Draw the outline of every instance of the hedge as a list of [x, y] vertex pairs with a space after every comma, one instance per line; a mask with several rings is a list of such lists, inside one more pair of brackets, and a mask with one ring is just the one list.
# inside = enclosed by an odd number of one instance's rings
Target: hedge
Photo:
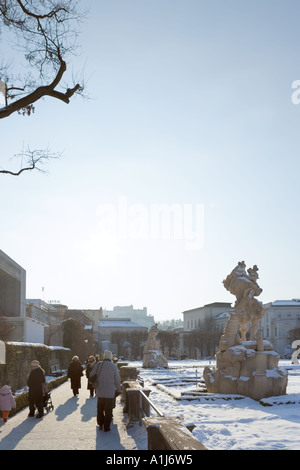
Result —
[[41, 366], [45, 371], [46, 375], [49, 375], [50, 371], [51, 365], [58, 365], [61, 370], [66, 369], [71, 358], [71, 351], [67, 348], [48, 346], [42, 344], [30, 343], [6, 342], [6, 364], [0, 366], [0, 387], [5, 384], [9, 385], [12, 389], [14, 391], [24, 388], [27, 384], [27, 380], [31, 370], [31, 362], [34, 358], [39, 361]]

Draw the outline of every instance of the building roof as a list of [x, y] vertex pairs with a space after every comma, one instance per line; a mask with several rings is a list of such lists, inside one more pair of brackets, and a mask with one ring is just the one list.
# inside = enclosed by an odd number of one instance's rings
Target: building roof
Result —
[[187, 310], [182, 312], [183, 313], [187, 313], [199, 310], [199, 309], [203, 309], [205, 307], [228, 308], [228, 307], [230, 308], [231, 307], [231, 303], [229, 302], [213, 302], [215, 303], [206, 304], [200, 307], [195, 307], [197, 308]]
[[300, 299], [293, 299], [289, 300], [277, 300], [273, 302], [272, 301], [272, 306], [278, 307], [283, 306], [293, 306], [300, 307]]
[[130, 320], [116, 319], [117, 320], [111, 319], [103, 319], [99, 320], [98, 326], [104, 328], [148, 328], [134, 322]]

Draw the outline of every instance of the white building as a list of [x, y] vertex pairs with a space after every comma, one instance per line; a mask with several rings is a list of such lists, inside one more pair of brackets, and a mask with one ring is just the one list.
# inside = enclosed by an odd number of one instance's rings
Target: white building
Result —
[[0, 313], [13, 328], [10, 339], [13, 341], [25, 342], [44, 343], [44, 324], [37, 319], [26, 316], [26, 271], [10, 257], [0, 250]]
[[21, 342], [38, 343], [45, 344], [45, 323], [36, 320], [29, 317], [9, 317], [5, 320], [14, 327], [11, 334], [10, 341]]
[[216, 303], [207, 304], [201, 307], [196, 308], [189, 310], [183, 311], [184, 330], [186, 331], [195, 329], [199, 328], [201, 323], [208, 318], [214, 318], [218, 315], [226, 311], [231, 308], [231, 304], [223, 302], [214, 302]]
[[289, 331], [296, 328], [300, 328], [300, 299], [294, 299], [290, 300], [278, 300], [263, 305], [265, 313], [260, 323], [260, 329], [264, 338], [265, 339], [270, 341], [274, 348], [281, 356], [286, 354], [289, 355], [295, 350], [291, 350], [291, 343], [289, 339]]
[[148, 315], [147, 311], [147, 307], [143, 307], [143, 309], [137, 309], [133, 308], [133, 304], [129, 306], [116, 306], [111, 310], [103, 309], [103, 317], [108, 318], [130, 318], [133, 322], [137, 322], [139, 325], [147, 327], [149, 330], [155, 323], [153, 315]]
[[26, 317], [26, 271], [18, 264], [2, 251], [0, 249], [0, 314], [6, 317]]

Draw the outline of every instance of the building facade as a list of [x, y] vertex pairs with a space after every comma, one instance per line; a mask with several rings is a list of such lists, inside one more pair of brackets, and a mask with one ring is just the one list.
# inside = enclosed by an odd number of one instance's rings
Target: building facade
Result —
[[[277, 353], [281, 356], [285, 356], [290, 357], [293, 352], [291, 341], [289, 337], [289, 331], [300, 327], [300, 299], [293, 299], [291, 300], [277, 300], [263, 305], [265, 313], [260, 322], [259, 330], [260, 330], [264, 339], [270, 341]], [[208, 304], [201, 307], [189, 310], [183, 312], [184, 320], [184, 333], [199, 328], [201, 323], [207, 318], [211, 317], [219, 330], [223, 332], [229, 316], [229, 311], [231, 307], [230, 303], [217, 303]]]
[[199, 328], [201, 323], [208, 318], [213, 318], [231, 308], [231, 304], [222, 302], [214, 302], [216, 303], [207, 304], [201, 307], [195, 308], [196, 309], [187, 310], [183, 312], [183, 319], [184, 323], [183, 327], [185, 331], [187, 331]]
[[264, 339], [269, 340], [274, 347], [275, 350], [282, 356], [286, 355], [289, 356], [294, 352], [289, 336], [289, 331], [296, 328], [300, 328], [300, 299], [294, 299], [290, 300], [278, 300], [265, 304], [264, 305], [264, 315], [260, 323], [260, 329]]
[[[112, 335], [116, 332], [124, 333], [141, 332], [148, 332], [148, 328], [134, 322], [129, 318], [103, 318], [99, 321], [98, 330], [98, 342], [100, 346], [100, 352], [104, 352], [105, 349], [110, 349], [113, 353], [117, 355], [120, 353], [117, 346], [113, 341]], [[128, 347], [130, 346], [128, 343]]]
[[0, 249], [0, 314], [6, 317], [26, 317], [26, 271], [18, 264], [2, 251]]
[[147, 327], [149, 329], [155, 324], [154, 316], [148, 315], [147, 311], [147, 307], [143, 307], [143, 309], [134, 309], [132, 304], [131, 306], [116, 306], [111, 310], [103, 309], [103, 317], [108, 318], [130, 318], [134, 322], [138, 323], [139, 325]]
[[43, 336], [43, 340], [44, 344], [54, 346], [62, 346], [63, 342], [61, 325], [64, 318], [64, 313], [67, 309], [66, 305], [58, 304], [51, 304], [44, 301], [40, 299], [26, 299], [26, 317], [41, 323], [44, 329]]
[[44, 323], [37, 318], [26, 315], [26, 271], [17, 263], [2, 251], [0, 249], [0, 313], [5, 319], [8, 324], [12, 326], [11, 337], [11, 341], [22, 342], [44, 343]]
[[98, 325], [101, 318], [102, 320], [103, 316], [103, 310], [101, 306], [99, 309], [87, 309], [82, 311], [88, 316], [88, 317], [91, 321], [93, 325], [93, 330], [96, 331], [98, 330]]

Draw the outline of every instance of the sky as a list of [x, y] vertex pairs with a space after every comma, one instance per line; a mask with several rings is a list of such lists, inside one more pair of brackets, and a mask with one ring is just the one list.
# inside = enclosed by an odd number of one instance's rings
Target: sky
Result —
[[[132, 305], [136, 308], [146, 307], [156, 321], [181, 318], [183, 311], [214, 302], [234, 302], [235, 298], [225, 290], [222, 282], [240, 260], [244, 260], [248, 269], [255, 264], [259, 267], [259, 284], [263, 291], [258, 299], [265, 303], [281, 299], [300, 298], [299, 277], [300, 188], [299, 177], [300, 81], [299, 24], [300, 5], [298, 1], [184, 0], [84, 0], [89, 13], [81, 27], [78, 56], [69, 58], [68, 70], [85, 78], [85, 98], [76, 97], [68, 105], [50, 98], [38, 102], [33, 115], [25, 117], [16, 114], [2, 120], [0, 166], [6, 168], [17, 163], [8, 159], [25, 147], [46, 148], [62, 153], [62, 158], [49, 162], [47, 174], [28, 172], [18, 177], [0, 175], [1, 217], [0, 248], [26, 270], [26, 297], [59, 301], [71, 308], [85, 309], [112, 308], [117, 305]], [[2, 32], [0, 47], [4, 45]]]

